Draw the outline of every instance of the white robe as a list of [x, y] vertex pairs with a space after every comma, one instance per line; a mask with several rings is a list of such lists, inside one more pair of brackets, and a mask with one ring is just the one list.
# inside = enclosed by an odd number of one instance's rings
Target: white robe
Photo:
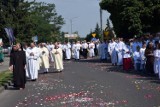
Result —
[[157, 69], [156, 73], [158, 73], [159, 77], [160, 80], [160, 50], [156, 50], [154, 53], [154, 55], [155, 59], [159, 62], [155, 65], [157, 65], [157, 68], [156, 71]]
[[131, 54], [130, 56], [131, 50], [129, 45], [125, 45], [123, 48], [122, 57], [125, 58], [131, 58]]
[[72, 51], [72, 58], [75, 58], [76, 54], [75, 56], [75, 48], [76, 44], [72, 44], [72, 49], [71, 47]]
[[[29, 78], [33, 80], [33, 79], [37, 79], [38, 77], [38, 65], [36, 65], [40, 62], [38, 62], [39, 54], [39, 50], [35, 47], [33, 48], [28, 48], [26, 52], [27, 52], [27, 58], [28, 62], [27, 60], [28, 64], [28, 72]], [[30, 56], [31, 53], [35, 54], [33, 55], [35, 56]]]
[[159, 60], [159, 54], [158, 56], [159, 50], [155, 50], [154, 53], [154, 70], [155, 74], [158, 74], [159, 72], [159, 65], [160, 67], [159, 63], [160, 65]]
[[75, 55], [75, 59], [80, 59], [80, 54], [81, 44], [77, 43], [76, 45], [75, 43], [74, 49], [75, 47], [74, 51]]
[[[47, 48], [45, 47], [39, 49], [41, 49], [41, 53], [42, 66], [46, 69], [50, 68], [49, 67], [49, 52]], [[46, 53], [42, 53], [44, 51]]]
[[111, 57], [111, 60], [112, 64], [118, 63], [117, 62], [117, 54], [115, 48], [115, 47], [117, 43], [115, 42], [111, 42], [113, 43], [109, 43], [108, 47], [108, 51]]
[[117, 43], [115, 47], [115, 48], [117, 52], [118, 57], [118, 61], [117, 65], [123, 65], [123, 58], [122, 54], [124, 54], [122, 52], [125, 45], [124, 43], [120, 41], [120, 42]]
[[[63, 64], [63, 56], [62, 49], [60, 48], [56, 49], [53, 49], [52, 52], [54, 60], [54, 68], [58, 71], [62, 71], [64, 69]], [[55, 53], [58, 52], [58, 54]]]
[[102, 60], [107, 58], [107, 54], [108, 50], [107, 52], [108, 48], [107, 50], [108, 47], [106, 43], [102, 43], [100, 47], [100, 59], [102, 59]]
[[94, 43], [90, 43], [89, 46], [89, 57], [94, 57], [95, 55], [94, 51], [95, 45]]
[[88, 49], [88, 44], [87, 43], [83, 43], [82, 45], [82, 49]]
[[66, 44], [65, 47], [66, 60], [67, 59], [71, 59], [71, 45], [70, 44]]
[[98, 53], [100, 60], [101, 58], [101, 53], [102, 47], [101, 49], [102, 45], [103, 44], [99, 44], [98, 49]]
[[145, 68], [143, 67], [146, 61], [145, 53], [145, 49], [147, 48], [141, 48], [140, 51], [141, 63], [141, 70]]

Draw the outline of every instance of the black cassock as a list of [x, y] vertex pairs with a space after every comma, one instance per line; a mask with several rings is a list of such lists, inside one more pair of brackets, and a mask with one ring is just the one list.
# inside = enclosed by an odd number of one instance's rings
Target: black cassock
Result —
[[26, 73], [25, 69], [26, 61], [26, 55], [24, 51], [16, 51], [12, 53], [10, 59], [10, 66], [13, 65], [13, 79], [14, 87], [21, 88], [25, 88], [26, 78]]

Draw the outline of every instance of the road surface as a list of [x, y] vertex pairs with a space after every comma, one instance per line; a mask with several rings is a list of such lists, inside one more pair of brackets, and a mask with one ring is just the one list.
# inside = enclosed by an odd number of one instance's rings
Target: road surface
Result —
[[11, 87], [7, 90], [3, 91], [0, 95], [0, 107], [160, 107], [160, 82], [157, 78], [153, 77], [144, 76], [137, 73], [133, 71], [129, 72], [123, 71], [121, 67], [114, 67], [107, 63], [101, 63], [95, 59], [93, 60], [69, 61], [65, 61], [64, 65], [66, 69], [61, 73], [54, 73], [53, 67], [50, 69], [50, 73], [46, 74], [39, 74], [39, 79], [35, 82], [28, 81], [25, 90], [15, 90]]

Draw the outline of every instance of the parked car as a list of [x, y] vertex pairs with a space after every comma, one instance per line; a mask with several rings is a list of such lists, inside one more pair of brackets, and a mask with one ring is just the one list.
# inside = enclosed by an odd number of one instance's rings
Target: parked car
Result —
[[10, 55], [11, 47], [8, 45], [4, 45], [3, 48], [3, 52], [5, 55], [6, 56]]

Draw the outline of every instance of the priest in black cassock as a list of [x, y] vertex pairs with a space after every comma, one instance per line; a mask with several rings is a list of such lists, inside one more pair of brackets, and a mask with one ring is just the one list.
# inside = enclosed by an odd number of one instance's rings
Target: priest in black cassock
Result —
[[10, 59], [10, 65], [9, 69], [13, 71], [13, 79], [14, 87], [20, 89], [20, 90], [25, 88], [26, 78], [25, 68], [26, 64], [26, 56], [25, 52], [24, 52], [22, 47], [21, 44], [17, 43], [19, 44], [16, 44], [16, 50], [11, 54]]

